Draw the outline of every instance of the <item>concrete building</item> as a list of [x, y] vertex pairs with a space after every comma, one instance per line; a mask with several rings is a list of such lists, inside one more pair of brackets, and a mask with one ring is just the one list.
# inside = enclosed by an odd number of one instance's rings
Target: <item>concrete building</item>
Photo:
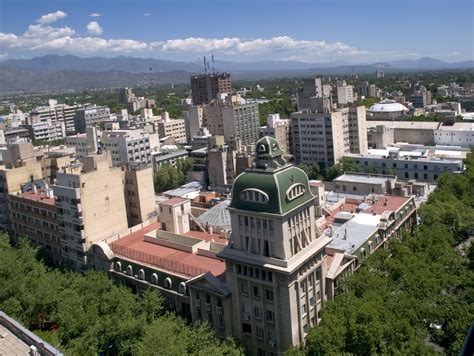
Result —
[[192, 76], [191, 81], [192, 101], [193, 105], [198, 105], [210, 103], [212, 100], [217, 99], [219, 94], [229, 93], [232, 92], [232, 88], [231, 79], [230, 73], [207, 73], [202, 75]]
[[99, 125], [104, 122], [110, 121], [110, 109], [107, 107], [102, 107], [93, 105], [83, 108], [77, 110], [74, 120], [75, 124], [75, 133], [85, 133], [87, 127], [91, 126], [95, 126]]
[[365, 125], [365, 108], [361, 107], [348, 107], [330, 111], [328, 102], [322, 105], [325, 109], [318, 108], [317, 101], [321, 107], [322, 98], [314, 101], [314, 109], [306, 111], [298, 112], [293, 113], [291, 117], [292, 136], [293, 146], [293, 154], [296, 162], [301, 162], [307, 164], [323, 163], [327, 167], [331, 166], [337, 163], [342, 156], [349, 152], [366, 152], [367, 142]]
[[73, 105], [59, 104], [54, 100], [49, 100], [49, 105], [47, 106], [37, 107], [31, 111], [28, 121], [28, 124], [32, 125], [37, 123], [44, 122], [50, 122], [54, 124], [58, 122], [63, 122], [67, 134], [75, 134], [75, 119], [76, 111], [82, 106], [78, 105]]
[[153, 178], [153, 168], [150, 166], [141, 166], [133, 164], [128, 166], [124, 173], [124, 192], [127, 214], [127, 218], [129, 227], [138, 225], [154, 218], [157, 216]]
[[234, 182], [231, 204], [229, 206], [232, 230], [229, 244], [218, 256], [226, 260], [226, 283], [232, 294], [232, 333], [253, 354], [281, 354], [291, 346], [302, 344], [309, 328], [319, 322], [319, 312], [324, 305], [325, 273], [323, 262], [325, 255], [324, 248], [332, 240], [324, 235], [320, 236], [316, 233], [314, 208], [315, 198], [310, 191], [306, 174], [301, 170], [284, 162], [282, 152], [274, 139], [265, 137], [257, 142], [256, 166], [240, 175]]
[[280, 147], [284, 153], [285, 156], [291, 154], [291, 120], [287, 119], [288, 120], [280, 119], [280, 114], [270, 114], [267, 118], [267, 126], [259, 127], [259, 138], [266, 136], [272, 137], [278, 141], [280, 145]]
[[385, 99], [380, 102], [372, 106], [367, 110], [369, 119], [378, 120], [401, 120], [409, 113], [409, 109], [403, 105], [393, 100]]
[[153, 167], [154, 171], [158, 170], [163, 164], [170, 164], [176, 167], [177, 162], [182, 159], [185, 159], [189, 157], [189, 152], [184, 149], [178, 149], [175, 145], [176, 149], [174, 150], [163, 150], [156, 152], [152, 152], [152, 159]]
[[86, 253], [92, 244], [127, 228], [127, 212], [125, 202], [122, 170], [118, 168], [109, 168], [109, 163], [107, 155], [83, 157], [83, 164], [72, 165], [57, 173], [57, 181], [53, 188], [57, 209], [57, 221], [59, 225], [60, 240], [63, 247], [62, 257], [64, 261], [76, 270], [85, 270], [87, 261]]
[[380, 78], [384, 78], [384, 71], [382, 69], [378, 69], [380, 70], [377, 70], [375, 74], [376, 74], [376, 78], [378, 79]]
[[338, 81], [337, 88], [337, 101], [338, 105], [346, 105], [354, 102], [355, 101], [354, 97], [354, 93], [353, 86], [351, 85], [347, 85], [345, 81], [342, 81], [340, 84]]
[[50, 121], [45, 121], [29, 125], [25, 125], [28, 130], [30, 137], [32, 141], [45, 141], [47, 142], [55, 140], [62, 139], [66, 136], [66, 131], [64, 123], [65, 122], [59, 121], [54, 122]]
[[158, 123], [158, 132], [160, 139], [167, 137], [172, 137], [176, 144], [183, 144], [187, 143], [186, 124], [184, 119], [171, 119], [167, 111], [162, 114], [162, 119]]
[[129, 164], [147, 165], [151, 163], [151, 153], [149, 135], [146, 131], [139, 129], [135, 130], [127, 130], [103, 131], [101, 141], [103, 148], [107, 151], [111, 158], [113, 166], [117, 167]]
[[74, 147], [77, 159], [81, 160], [85, 156], [91, 155], [97, 153], [99, 149], [99, 143], [97, 131], [96, 127], [86, 127], [86, 133], [79, 134], [68, 136], [66, 138], [66, 145], [69, 147]]
[[135, 99], [135, 95], [133, 92], [132, 88], [124, 87], [125, 88], [121, 88], [119, 92], [119, 102], [126, 104], [127, 104]]
[[300, 111], [306, 110], [310, 108], [310, 97], [322, 97], [323, 93], [322, 78], [320, 77], [316, 77], [309, 79], [303, 79], [303, 85], [302, 89], [298, 90], [297, 95], [297, 110]]
[[193, 105], [188, 107], [184, 112], [186, 131], [186, 136], [190, 139], [194, 137], [203, 126], [203, 105]]
[[[439, 149], [435, 150], [420, 149], [405, 151], [399, 147], [391, 147], [388, 149], [370, 149], [367, 155], [347, 154], [346, 156], [351, 157], [360, 167], [362, 171], [369, 172], [376, 171], [383, 174], [387, 174], [387, 172], [393, 172], [401, 180], [409, 180], [414, 179], [418, 181], [434, 183], [440, 175], [446, 172], [455, 173], [462, 173], [464, 169], [462, 158], [458, 155], [459, 158], [449, 158], [443, 155], [443, 150]], [[437, 155], [434, 154], [438, 151]]]
[[0, 333], [2, 340], [0, 343], [0, 355], [19, 355], [42, 356], [62, 356], [63, 354], [57, 349], [52, 346], [9, 316], [2, 311], [0, 311]]

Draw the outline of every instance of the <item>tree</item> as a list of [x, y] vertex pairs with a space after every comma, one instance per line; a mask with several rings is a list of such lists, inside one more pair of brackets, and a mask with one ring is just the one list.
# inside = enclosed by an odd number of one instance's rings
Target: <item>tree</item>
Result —
[[159, 193], [168, 190], [176, 188], [183, 184], [185, 179], [183, 172], [169, 163], [165, 163], [155, 172], [154, 177], [154, 182], [155, 192]]
[[301, 169], [307, 174], [309, 179], [312, 180], [318, 180], [322, 179], [321, 170], [319, 165], [317, 164], [313, 164], [309, 165], [301, 163], [297, 167]]

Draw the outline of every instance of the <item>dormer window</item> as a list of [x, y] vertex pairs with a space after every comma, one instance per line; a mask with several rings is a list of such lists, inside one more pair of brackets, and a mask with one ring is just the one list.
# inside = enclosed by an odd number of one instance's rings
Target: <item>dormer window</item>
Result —
[[303, 184], [299, 183], [292, 185], [287, 191], [286, 193], [286, 197], [288, 201], [291, 201], [304, 194], [306, 190], [306, 188]]
[[260, 190], [256, 189], [244, 189], [240, 194], [240, 199], [243, 201], [261, 204], [266, 204], [269, 202], [269, 198], [267, 194], [264, 192]]

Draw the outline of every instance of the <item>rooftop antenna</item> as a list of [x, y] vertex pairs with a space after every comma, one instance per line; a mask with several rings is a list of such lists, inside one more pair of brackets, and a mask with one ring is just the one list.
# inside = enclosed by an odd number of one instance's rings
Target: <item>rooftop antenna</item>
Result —
[[212, 53], [211, 57], [212, 65], [212, 73], [215, 74], [215, 63], [214, 56]]
[[206, 57], [205, 55], [203, 59], [204, 65], [205, 74], [209, 73], [208, 72], [208, 67], [206, 59]]

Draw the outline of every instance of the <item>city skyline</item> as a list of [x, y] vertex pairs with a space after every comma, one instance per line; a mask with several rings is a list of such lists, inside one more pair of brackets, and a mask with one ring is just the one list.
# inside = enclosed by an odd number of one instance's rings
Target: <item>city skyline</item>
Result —
[[471, 2], [462, 0], [448, 2], [436, 1], [404, 1], [382, 3], [373, 1], [356, 2], [342, 1], [326, 1], [310, 2], [305, 0], [288, 2], [284, 0], [251, 2], [246, 0], [231, 4], [214, 1], [199, 2], [185, 1], [136, 2], [116, 1], [65, 2], [52, 0], [40, 2], [28, 1], [3, 1], [0, 5], [0, 60], [19, 58], [30, 58], [47, 54], [72, 54], [82, 56], [113, 56], [122, 55], [186, 61], [195, 61], [204, 55], [215, 54], [219, 59], [239, 62], [269, 60], [285, 61], [290, 60], [315, 63], [333, 60], [354, 63], [372, 63], [385, 60], [414, 59], [427, 56], [453, 62], [473, 59], [473, 29], [472, 22], [473, 6]]

